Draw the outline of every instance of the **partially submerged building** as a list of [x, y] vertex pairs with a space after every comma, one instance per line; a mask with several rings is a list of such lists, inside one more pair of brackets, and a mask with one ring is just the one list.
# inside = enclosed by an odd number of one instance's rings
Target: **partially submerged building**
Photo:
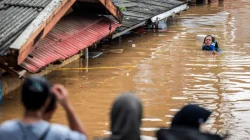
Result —
[[122, 25], [121, 27], [117, 29], [116, 33], [113, 34], [112, 38], [115, 38], [120, 36], [138, 27], [148, 24], [157, 24], [158, 21], [162, 20], [188, 9], [188, 5], [185, 3], [180, 1], [174, 0], [113, 0], [114, 3], [121, 9], [124, 16], [123, 20]]
[[[1, 98], [3, 88], [4, 93], [8, 93], [20, 86], [21, 81], [16, 78], [22, 76], [27, 72], [31, 74], [40, 72], [47, 67], [56, 68], [52, 66], [63, 66], [61, 65], [49, 65], [55, 63], [64, 63], [66, 59], [67, 63], [68, 63], [80, 57], [82, 50], [96, 43], [105, 38], [115, 38], [120, 36], [133, 29], [146, 24], [154, 24], [161, 20], [187, 9], [187, 4], [174, 0], [102, 0], [18, 0], [13, 1], [7, 0], [0, 0], [0, 96]], [[10, 78], [1, 76], [3, 71], [10, 73], [14, 77]]]
[[[9, 73], [18, 77], [26, 71], [30, 73], [37, 73], [50, 64], [56, 62], [61, 62], [79, 53], [83, 49], [88, 47], [106, 37], [111, 35], [121, 23], [123, 16], [119, 9], [109, 0], [80, 0], [76, 1], [72, 0], [35, 0], [37, 1], [29, 0], [25, 1], [21, 0], [10, 1], [8, 0], [0, 1], [0, 18], [1, 22], [0, 33], [0, 68]], [[3, 79], [3, 88], [0, 88], [4, 90], [11, 87], [18, 87], [21, 83], [15, 80], [15, 82], [19, 84], [14, 84], [8, 77], [5, 82]], [[107, 18], [108, 16], [113, 17], [112, 19]], [[85, 7], [87, 5], [90, 7]], [[8, 92], [12, 90], [7, 90]]]

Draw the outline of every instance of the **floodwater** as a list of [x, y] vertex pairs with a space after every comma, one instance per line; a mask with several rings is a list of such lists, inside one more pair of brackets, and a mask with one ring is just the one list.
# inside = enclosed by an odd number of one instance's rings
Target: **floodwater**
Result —
[[[109, 133], [109, 113], [112, 102], [120, 93], [131, 92], [139, 96], [143, 102], [144, 110], [143, 124], [141, 128], [143, 135], [154, 136], [155, 131], [160, 127], [165, 127], [169, 125], [174, 114], [186, 103], [195, 103], [212, 110], [213, 113], [204, 129], [221, 134], [229, 133], [232, 140], [244, 140], [249, 139], [250, 133], [250, 25], [250, 0], [226, 0], [223, 2], [214, 1], [212, 4], [192, 7], [187, 11], [182, 13], [173, 20], [168, 20], [168, 24], [166, 29], [150, 31], [142, 35], [136, 33], [123, 37], [120, 44], [117, 40], [112, 41], [105, 50], [116, 49], [123, 49], [123, 53], [116, 53], [110, 52], [89, 61], [88, 67], [93, 69], [86, 70], [77, 68], [86, 68], [86, 64], [84, 59], [80, 59], [64, 67], [67, 68], [76, 68], [75, 70], [60, 69], [45, 76], [53, 83], [58, 82], [64, 84], [68, 89], [70, 94], [70, 98], [78, 114], [86, 127], [90, 137], [99, 136], [107, 136]], [[1, 122], [5, 120], [21, 116], [21, 109], [17, 91], [4, 97], [4, 101], [1, 107], [0, 118]], [[201, 51], [201, 46], [196, 46], [196, 35], [201, 34], [214, 34], [223, 52], [216, 55], [206, 52]], [[63, 110], [59, 108], [53, 118], [52, 122], [67, 124]], [[165, 23], [163, 21], [159, 27], [164, 27]]]

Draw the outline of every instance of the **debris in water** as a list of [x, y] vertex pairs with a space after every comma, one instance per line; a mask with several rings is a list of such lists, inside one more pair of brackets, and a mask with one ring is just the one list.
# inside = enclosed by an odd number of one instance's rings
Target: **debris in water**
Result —
[[136, 45], [134, 44], [132, 44], [132, 47], [136, 47]]
[[89, 53], [89, 58], [96, 58], [103, 54], [103, 52], [89, 52], [88, 55]]
[[123, 53], [123, 50], [125, 49], [111, 49], [107, 52], [110, 53], [119, 54]]

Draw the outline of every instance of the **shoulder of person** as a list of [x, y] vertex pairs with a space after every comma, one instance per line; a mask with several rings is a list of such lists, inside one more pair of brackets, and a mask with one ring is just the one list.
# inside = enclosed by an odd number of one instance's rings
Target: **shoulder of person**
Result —
[[0, 126], [0, 133], [3, 132], [10, 132], [15, 131], [19, 128], [17, 127], [18, 125], [17, 126], [18, 121], [16, 120], [11, 120], [3, 122]]
[[57, 135], [58, 135], [69, 138], [70, 139], [83, 140], [87, 139], [85, 135], [79, 132], [75, 131], [72, 130], [67, 127], [67, 126], [59, 124], [51, 124], [51, 132], [52, 130], [54, 134]]
[[158, 140], [154, 137], [142, 135], [140, 136], [141, 140]]
[[108, 137], [94, 137], [93, 140], [112, 140]]

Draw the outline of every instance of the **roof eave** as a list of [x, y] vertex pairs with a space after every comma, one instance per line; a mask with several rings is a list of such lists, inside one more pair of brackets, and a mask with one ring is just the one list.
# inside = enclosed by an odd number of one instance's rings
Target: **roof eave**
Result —
[[105, 7], [106, 7], [116, 20], [120, 23], [122, 23], [123, 18], [123, 14], [117, 6], [110, 0], [99, 0], [100, 3]]
[[95, 3], [100, 4], [106, 9], [107, 9], [110, 14], [120, 23], [122, 23], [123, 18], [123, 14], [120, 10], [112, 1], [113, 0], [78, 0], [76, 1], [82, 2]]
[[183, 4], [181, 5], [176, 7], [172, 9], [161, 14], [155, 16], [151, 18], [152, 23], [154, 23], [158, 21], [162, 20], [168, 17], [175, 15], [176, 13], [180, 13], [180, 12], [188, 9], [188, 5], [187, 4]]
[[33, 47], [38, 41], [43, 39], [46, 35], [54, 26], [64, 15], [73, 4], [76, 0], [52, 0], [45, 8], [31, 23], [23, 32], [14, 42], [9, 48], [19, 50], [18, 63], [19, 66], [25, 59], [33, 49]]

